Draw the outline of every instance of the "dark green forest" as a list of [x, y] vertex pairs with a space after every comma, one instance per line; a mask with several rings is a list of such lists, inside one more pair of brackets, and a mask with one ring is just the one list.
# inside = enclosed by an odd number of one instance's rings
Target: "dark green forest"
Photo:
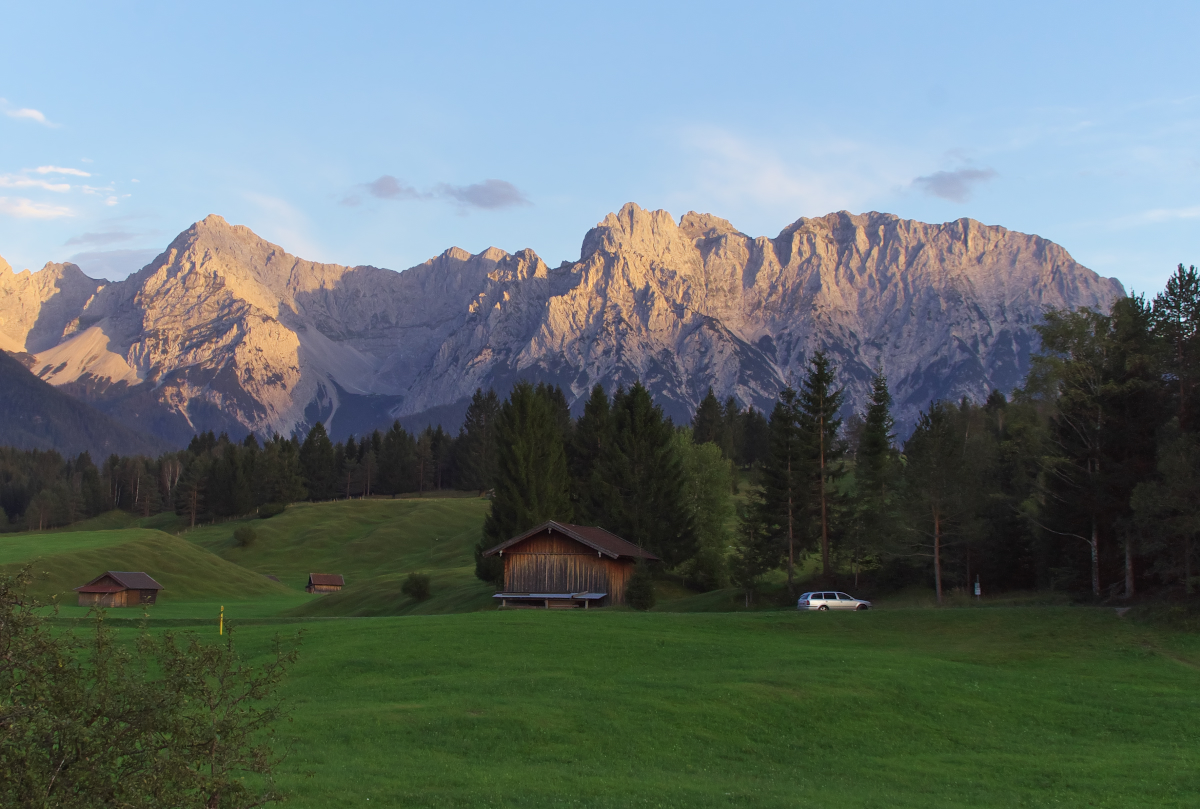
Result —
[[[1119, 299], [1109, 311], [1050, 311], [1037, 329], [1042, 342], [1023, 385], [1007, 395], [995, 390], [985, 401], [930, 402], [905, 440], [898, 442], [886, 376], [881, 368], [864, 411], [848, 413], [830, 358], [817, 352], [798, 386], [782, 390], [768, 415], [707, 394], [689, 425], [674, 425], [640, 383], [610, 393], [597, 386], [576, 418], [559, 387], [519, 382], [503, 400], [493, 391], [477, 391], [457, 435], [433, 426], [413, 435], [400, 426], [334, 444], [319, 423], [304, 436], [235, 442], [224, 435], [198, 434], [186, 450], [158, 456], [61, 457], [55, 452], [0, 449], [0, 501], [7, 530], [46, 529], [116, 508], [147, 515], [170, 510], [193, 523], [244, 515], [296, 501], [381, 496], [455, 489], [484, 493], [493, 502], [479, 550], [548, 519], [600, 525], [658, 554], [665, 574], [700, 590], [735, 586], [748, 600], [793, 597], [802, 581], [876, 590], [928, 584], [940, 599], [979, 580], [988, 591], [1061, 590], [1089, 599], [1129, 598], [1143, 591], [1185, 597], [1197, 586], [1195, 538], [1200, 518], [1200, 277], [1181, 265], [1160, 294]], [[500, 576], [496, 560], [477, 558], [477, 575], [491, 582]]]

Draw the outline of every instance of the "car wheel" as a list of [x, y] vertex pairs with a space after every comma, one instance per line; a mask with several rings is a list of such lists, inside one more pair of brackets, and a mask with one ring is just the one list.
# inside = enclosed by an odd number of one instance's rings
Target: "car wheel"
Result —
[[826, 605], [822, 605], [818, 607], [818, 611], [828, 611], [829, 607]]
[[866, 605], [862, 604], [860, 604], [856, 607], [856, 611], [865, 611], [869, 609]]

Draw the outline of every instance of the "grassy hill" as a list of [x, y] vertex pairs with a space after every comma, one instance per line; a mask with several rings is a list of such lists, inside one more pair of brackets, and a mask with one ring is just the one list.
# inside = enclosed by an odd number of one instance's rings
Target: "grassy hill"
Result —
[[0, 535], [0, 572], [11, 573], [30, 562], [37, 578], [30, 592], [39, 598], [58, 597], [61, 604], [75, 604], [73, 588], [82, 585], [107, 570], [144, 571], [165, 587], [159, 598], [161, 603], [245, 599], [289, 595], [288, 588], [263, 576], [231, 563], [180, 538], [155, 530], [133, 528], [117, 530]]
[[[294, 590], [304, 588], [309, 573], [340, 573], [346, 577], [346, 590], [305, 603], [297, 615], [372, 615], [466, 611], [492, 606], [492, 588], [474, 578], [474, 552], [490, 502], [472, 497], [443, 497], [386, 500], [359, 500], [294, 504], [279, 516], [200, 527], [184, 534], [188, 541], [246, 569], [276, 576]], [[433, 597], [420, 604], [400, 593], [401, 581], [412, 571], [431, 575]], [[249, 548], [237, 547], [232, 533], [242, 524], [253, 526], [258, 536]]]
[[[1145, 628], [1099, 608], [1024, 608], [852, 613], [641, 614], [627, 611], [503, 612], [322, 622], [306, 626], [301, 660], [285, 688], [296, 721], [281, 730], [291, 750], [279, 773], [295, 807], [401, 806], [766, 807], [830, 806], [848, 809], [956, 807], [1191, 807], [1200, 791], [1200, 637]], [[273, 628], [245, 627], [238, 635], [246, 653], [266, 651]]]

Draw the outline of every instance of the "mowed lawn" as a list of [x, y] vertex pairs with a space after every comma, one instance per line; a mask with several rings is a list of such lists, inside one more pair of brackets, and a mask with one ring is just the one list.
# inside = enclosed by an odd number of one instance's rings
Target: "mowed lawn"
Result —
[[[618, 807], [623, 806], [914, 807], [1195, 807], [1200, 786], [1200, 639], [1134, 624], [1108, 610], [1084, 608], [999, 608], [826, 614], [771, 613], [699, 614], [522, 611], [322, 621], [306, 625], [302, 657], [285, 689], [295, 720], [281, 730], [291, 749], [279, 772], [295, 807], [408, 806]], [[284, 627], [248, 626], [238, 632], [242, 649], [253, 655]]]

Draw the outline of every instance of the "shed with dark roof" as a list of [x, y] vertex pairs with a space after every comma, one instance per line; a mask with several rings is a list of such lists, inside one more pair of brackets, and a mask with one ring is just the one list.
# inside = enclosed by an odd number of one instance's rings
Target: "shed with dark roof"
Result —
[[305, 592], [314, 593], [338, 592], [344, 587], [344, 577], [339, 574], [330, 574], [310, 573]]
[[156, 601], [158, 592], [165, 588], [144, 572], [107, 571], [88, 583], [75, 589], [78, 594], [78, 606], [127, 607], [143, 605], [153, 605]]
[[658, 561], [658, 557], [632, 543], [601, 528], [549, 521], [485, 551], [484, 557], [499, 555], [504, 563], [504, 590], [495, 596], [503, 606], [578, 607], [600, 606], [624, 602], [626, 585], [639, 560]]

